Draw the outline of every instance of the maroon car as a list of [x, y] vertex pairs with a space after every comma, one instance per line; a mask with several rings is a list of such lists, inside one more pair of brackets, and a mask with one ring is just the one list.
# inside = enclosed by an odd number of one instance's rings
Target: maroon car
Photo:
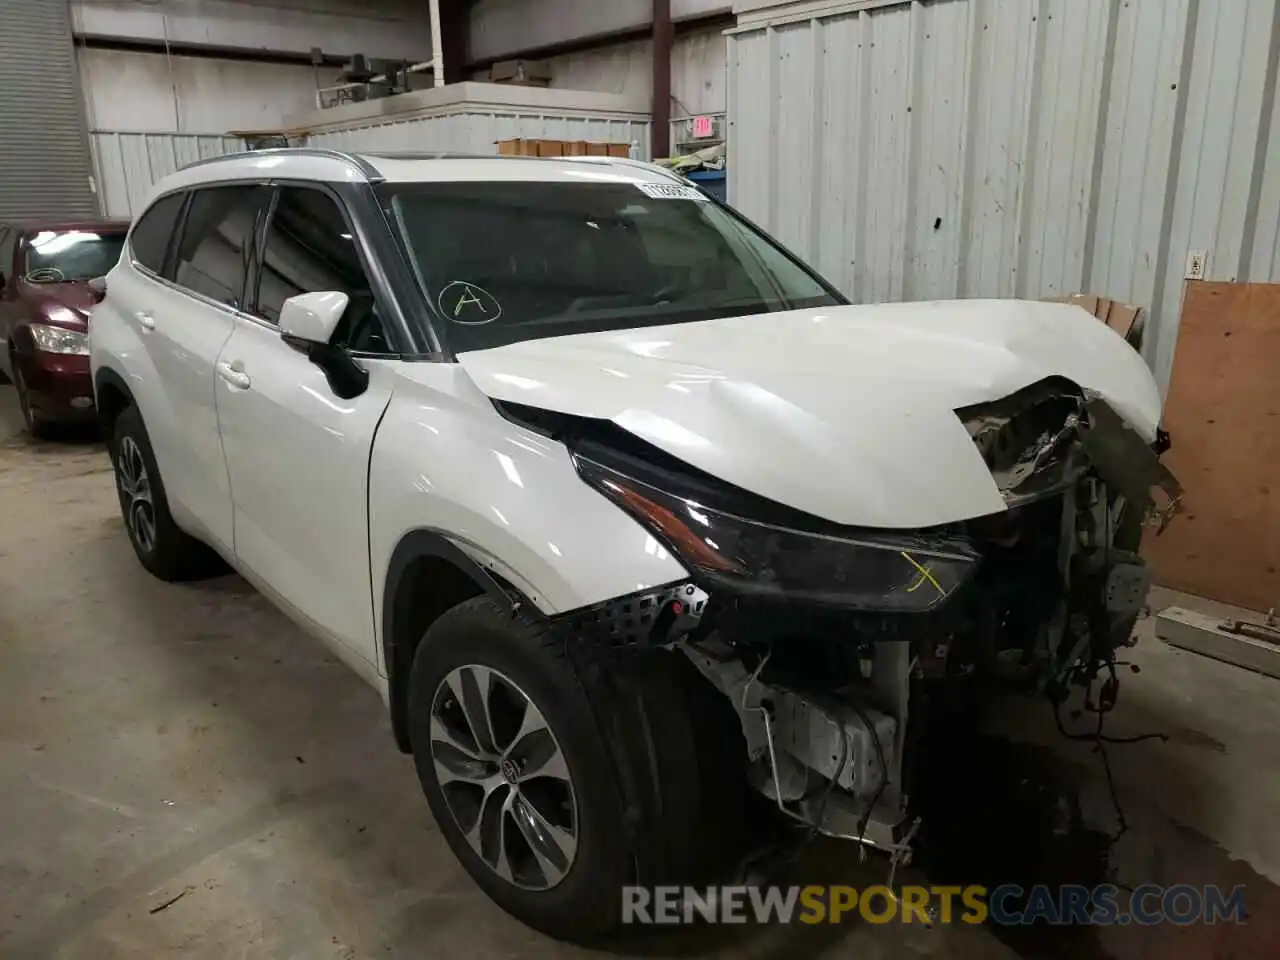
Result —
[[0, 372], [14, 382], [26, 425], [33, 434], [39, 434], [48, 423], [67, 421], [91, 421], [94, 417], [87, 339], [87, 317], [97, 298], [88, 281], [105, 275], [118, 261], [129, 225], [123, 221], [121, 222], [0, 224]]

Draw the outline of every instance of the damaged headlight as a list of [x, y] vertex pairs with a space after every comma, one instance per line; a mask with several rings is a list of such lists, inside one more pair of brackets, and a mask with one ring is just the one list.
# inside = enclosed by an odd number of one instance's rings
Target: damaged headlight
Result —
[[705, 590], [889, 613], [917, 613], [932, 610], [949, 598], [973, 573], [979, 555], [963, 540], [867, 531], [848, 536], [804, 531], [746, 518], [656, 488], [580, 455], [573, 459], [581, 477], [646, 526], [685, 563]]

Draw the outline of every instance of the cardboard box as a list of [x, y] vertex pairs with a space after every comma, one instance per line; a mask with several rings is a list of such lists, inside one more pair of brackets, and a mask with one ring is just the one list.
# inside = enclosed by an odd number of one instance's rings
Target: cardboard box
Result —
[[569, 141], [534, 139], [509, 139], [496, 142], [499, 155], [514, 156], [558, 157], [569, 156], [595, 156], [630, 157], [630, 145], [623, 143], [602, 143], [582, 141]]
[[1079, 306], [1107, 325], [1137, 348], [1141, 349], [1143, 316], [1142, 308], [1126, 304], [1107, 298], [1083, 294], [1047, 298], [1048, 302], [1068, 303]]
[[540, 156], [539, 146], [543, 141], [516, 138], [497, 142], [499, 156]]
[[550, 84], [551, 76], [550, 65], [543, 61], [510, 60], [494, 63], [489, 72], [490, 82], [512, 85], [546, 87]]

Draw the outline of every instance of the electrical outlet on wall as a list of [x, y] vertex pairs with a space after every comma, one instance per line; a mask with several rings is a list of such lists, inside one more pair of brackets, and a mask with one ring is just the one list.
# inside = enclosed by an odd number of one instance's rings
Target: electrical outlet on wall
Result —
[[1190, 250], [1187, 255], [1185, 278], [1191, 280], [1201, 280], [1205, 279], [1207, 252], [1202, 250]]

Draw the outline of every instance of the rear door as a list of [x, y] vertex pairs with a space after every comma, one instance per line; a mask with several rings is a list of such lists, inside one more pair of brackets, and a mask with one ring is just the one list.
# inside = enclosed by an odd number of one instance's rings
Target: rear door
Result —
[[133, 255], [140, 269], [112, 279], [108, 297], [125, 314], [123, 321], [133, 327], [155, 373], [152, 382], [139, 385], [148, 396], [142, 411], [171, 506], [181, 525], [230, 551], [232, 543], [232, 513], [229, 483], [220, 443], [214, 393], [214, 366], [220, 351], [231, 335], [243, 301], [252, 239], [271, 190], [262, 184], [205, 186], [189, 193], [174, 242], [158, 246], [145, 266], [136, 260], [149, 238], [140, 236], [146, 220], [136, 228]]
[[[368, 468], [373, 437], [390, 397], [395, 371], [368, 271], [347, 214], [336, 195], [321, 186], [280, 186], [262, 243], [247, 317], [241, 316], [218, 361], [217, 406], [234, 507], [234, 548], [240, 564], [332, 640], [357, 657], [366, 674], [376, 663], [368, 542]], [[284, 300], [299, 293], [339, 290], [352, 299], [333, 341], [350, 349], [370, 374], [367, 391], [352, 399], [341, 399], [333, 392], [322, 369], [281, 338], [277, 325]]]

